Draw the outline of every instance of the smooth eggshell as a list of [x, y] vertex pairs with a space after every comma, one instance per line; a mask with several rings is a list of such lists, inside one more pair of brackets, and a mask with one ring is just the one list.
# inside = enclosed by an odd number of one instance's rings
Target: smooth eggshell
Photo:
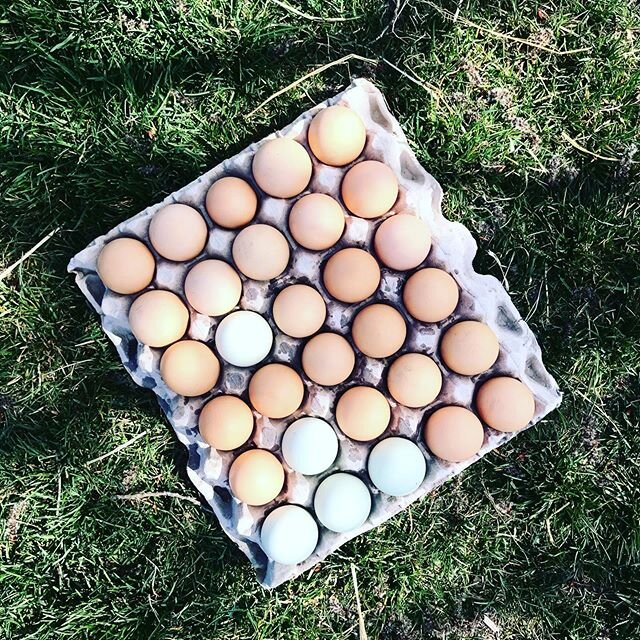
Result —
[[241, 227], [249, 223], [255, 216], [258, 202], [256, 193], [246, 181], [238, 177], [228, 176], [215, 181], [206, 193], [206, 210], [212, 221], [224, 228], [233, 229]]
[[155, 261], [153, 255], [146, 245], [140, 241], [132, 238], [118, 238], [106, 244], [99, 254], [97, 262], [97, 271], [105, 286], [116, 293], [126, 295], [136, 293], [146, 288], [152, 282], [155, 271]]
[[446, 461], [453, 462], [462, 462], [474, 456], [482, 446], [484, 438], [484, 431], [480, 422], [474, 413], [462, 407], [454, 406], [448, 406], [437, 410], [427, 419], [424, 428], [424, 437], [426, 444], [433, 454]]
[[312, 193], [304, 196], [295, 203], [290, 212], [288, 222], [289, 229], [295, 241], [303, 247], [314, 251], [325, 250], [334, 245], [341, 238], [345, 225], [345, 218], [341, 205], [331, 196], [320, 193]]
[[168, 347], [162, 356], [160, 363], [160, 373], [166, 385], [177, 394], [190, 397], [201, 395], [211, 390], [217, 382], [220, 372], [220, 366], [217, 357], [204, 343], [193, 340], [182, 340]]
[[302, 367], [308, 378], [320, 385], [331, 386], [338, 384], [346, 380], [351, 374], [355, 365], [355, 354], [349, 342], [341, 335], [334, 333], [322, 333], [311, 338], [304, 347], [302, 354]]
[[435, 268], [424, 268], [411, 275], [406, 282], [403, 292], [403, 301], [410, 315], [419, 321], [435, 323], [443, 320], [453, 313], [459, 301], [459, 291], [457, 283], [452, 276], [443, 270]]
[[336, 408], [336, 421], [342, 432], [350, 438], [357, 441], [368, 441], [376, 438], [383, 433], [389, 424], [391, 415], [389, 403], [381, 392], [371, 387], [357, 386], [349, 389], [339, 398]]
[[386, 219], [377, 229], [374, 240], [374, 246], [377, 254], [381, 261], [391, 269], [403, 271], [415, 268], [425, 260], [431, 247], [431, 236], [428, 226], [422, 219], [410, 214], [397, 214]]
[[369, 516], [371, 509], [371, 495], [366, 485], [358, 477], [348, 473], [335, 473], [324, 479], [317, 488], [314, 498], [314, 510], [318, 519], [323, 526], [332, 531], [340, 533], [352, 531], [362, 526]]
[[442, 375], [436, 363], [429, 357], [423, 354], [415, 353], [407, 353], [397, 358], [389, 368], [387, 376], [387, 386], [391, 395], [398, 403], [408, 407], [416, 408], [426, 406], [435, 400], [440, 392], [442, 384]]
[[312, 173], [312, 162], [305, 148], [295, 140], [288, 138], [277, 138], [266, 141], [262, 144], [254, 156], [252, 164], [252, 171], [257, 184], [266, 194], [279, 198], [291, 198], [304, 191], [310, 180]]
[[448, 368], [457, 373], [470, 376], [479, 374], [489, 369], [497, 360], [499, 353], [499, 344], [495, 333], [484, 323], [477, 321], [462, 321], [453, 325], [444, 333], [440, 345], [441, 357]]
[[352, 327], [352, 335], [354, 342], [360, 351], [369, 357], [380, 358], [391, 356], [401, 348], [405, 340], [407, 330], [405, 320], [395, 308], [385, 304], [372, 304], [359, 311], [354, 319]]
[[234, 366], [245, 367], [251, 366], [261, 361], [268, 355], [273, 343], [273, 333], [268, 323], [263, 316], [255, 312], [246, 310], [241, 310], [232, 313], [221, 320], [216, 329], [215, 336], [215, 345], [221, 357]]
[[264, 224], [253, 224], [240, 231], [234, 240], [232, 247], [233, 260], [238, 268], [246, 277], [260, 281], [266, 281], [277, 277], [286, 269], [289, 259], [290, 252], [289, 245], [284, 235], [274, 227]]
[[128, 319], [132, 332], [138, 341], [151, 347], [163, 347], [180, 339], [186, 331], [189, 321], [189, 312], [180, 298], [172, 292], [163, 290], [152, 290], [144, 293], [135, 299], [129, 310]]
[[194, 258], [201, 253], [206, 244], [208, 236], [208, 228], [204, 219], [196, 209], [184, 204], [170, 204], [159, 210], [153, 215], [149, 228], [149, 240], [156, 251], [164, 258], [175, 261], [186, 261]]
[[358, 248], [345, 248], [332, 255], [325, 265], [322, 277], [324, 285], [331, 296], [342, 302], [352, 303], [363, 301], [375, 292], [380, 282], [380, 269], [375, 258], [365, 251]]
[[420, 486], [426, 476], [426, 463], [424, 455], [417, 445], [407, 439], [399, 437], [390, 437], [382, 440], [372, 448], [367, 464], [367, 469], [372, 482], [380, 491], [388, 495], [399, 497], [411, 494]]
[[293, 422], [285, 431], [282, 438], [281, 447], [283, 457], [285, 461], [293, 470], [305, 475], [315, 475], [323, 472], [332, 465], [338, 452], [338, 440], [333, 428], [325, 421], [316, 417], [303, 417]]
[[341, 187], [342, 198], [348, 210], [357, 216], [368, 219], [379, 217], [388, 212], [394, 205], [398, 195], [398, 181], [392, 170], [386, 165], [378, 161], [369, 160], [358, 163], [348, 170], [344, 178]]
[[359, 115], [352, 110], [341, 105], [335, 105], [321, 110], [315, 115], [308, 129], [308, 141], [313, 154], [323, 163], [334, 166], [343, 166], [355, 160], [361, 154], [366, 142], [366, 130], [363, 122]]
[[293, 565], [303, 562], [313, 553], [318, 541], [318, 528], [314, 519], [306, 509], [297, 505], [286, 504], [275, 509], [268, 514], [261, 527], [260, 542], [265, 553], [273, 561], [285, 565]]
[[499, 431], [506, 432], [518, 431], [525, 427], [533, 418], [535, 411], [535, 402], [533, 394], [526, 385], [514, 378], [503, 376], [487, 380], [480, 386], [476, 398], [476, 404], [480, 418], [489, 426]]
[[277, 497], [283, 488], [285, 476], [283, 466], [276, 456], [270, 452], [263, 449], [251, 449], [240, 454], [233, 462], [229, 470], [229, 482], [232, 493], [240, 501], [251, 506], [261, 506], [270, 502]]
[[225, 314], [233, 309], [238, 303], [242, 294], [242, 282], [236, 271], [228, 264], [221, 260], [204, 260], [191, 268], [186, 277], [184, 285], [185, 295], [188, 301], [195, 310], [202, 314], [214, 317]]
[[326, 305], [320, 293], [312, 287], [304, 284], [293, 284], [279, 292], [274, 301], [272, 312], [273, 318], [279, 329], [285, 334], [295, 338], [301, 338], [309, 336], [317, 332], [324, 323], [326, 315]]
[[217, 450], [226, 451], [235, 449], [243, 445], [251, 436], [254, 425], [253, 415], [251, 409], [244, 401], [237, 397], [229, 395], [222, 395], [214, 398], [204, 405], [199, 416], [199, 432], [204, 441]]
[[290, 367], [279, 363], [272, 363], [264, 366], [254, 373], [249, 384], [249, 396], [252, 406], [261, 414], [270, 418], [283, 418], [295, 412], [301, 406], [304, 395], [304, 385], [298, 373]]

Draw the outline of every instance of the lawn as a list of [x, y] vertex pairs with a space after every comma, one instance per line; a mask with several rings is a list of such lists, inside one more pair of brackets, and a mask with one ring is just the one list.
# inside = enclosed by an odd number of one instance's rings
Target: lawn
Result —
[[[625, 0], [427, 2], [310, 1], [301, 3], [138, 0], [128, 2], [7, 0], [0, 9], [0, 319], [0, 637], [38, 639], [342, 639], [359, 637], [350, 564], [356, 567], [368, 637], [389, 640], [500, 638], [605, 640], [640, 637], [640, 152], [640, 7]], [[69, 258], [94, 238], [349, 84], [351, 77], [364, 75], [382, 88], [422, 164], [444, 185], [446, 216], [467, 224], [480, 244], [476, 268], [502, 279], [542, 344], [545, 362], [565, 393], [560, 410], [387, 524], [349, 543], [313, 572], [270, 592], [259, 587], [247, 560], [226, 537], [185, 476], [186, 453], [173, 436], [151, 393], [134, 386], [65, 268]], [[302, 81], [252, 113], [266, 98], [315, 69], [350, 54], [359, 55]], [[118, 497], [143, 492], [170, 492], [177, 495], [127, 501]], [[9, 268], [49, 233], [50, 239], [19, 265]], [[137, 436], [135, 442], [104, 459], [95, 459]], [[483, 621], [485, 615], [502, 629], [498, 637]]]

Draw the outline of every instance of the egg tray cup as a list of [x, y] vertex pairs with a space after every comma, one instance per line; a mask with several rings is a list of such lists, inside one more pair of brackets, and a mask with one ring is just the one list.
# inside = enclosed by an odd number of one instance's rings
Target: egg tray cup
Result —
[[[400, 195], [391, 213], [371, 221], [348, 215], [344, 237], [328, 251], [310, 252], [295, 244], [287, 229], [287, 217], [294, 200], [271, 198], [258, 189], [251, 172], [252, 157], [262, 141], [255, 143], [156, 204], [125, 221], [72, 257], [68, 267], [84, 295], [101, 317], [103, 329], [114, 344], [126, 369], [138, 385], [153, 390], [177, 437], [188, 449], [187, 474], [216, 514], [224, 530], [248, 556], [262, 585], [272, 588], [308, 570], [347, 541], [379, 525], [518, 434], [498, 432], [485, 426], [484, 445], [472, 459], [453, 464], [436, 458], [427, 450], [421, 434], [425, 418], [439, 407], [450, 404], [473, 408], [475, 388], [485, 379], [501, 374], [522, 380], [535, 396], [535, 414], [529, 428], [561, 403], [559, 388], [542, 363], [539, 344], [497, 278], [476, 273], [472, 264], [478, 246], [464, 225], [446, 220], [441, 213], [442, 190], [436, 180], [421, 167], [380, 91], [368, 81], [358, 78], [345, 91], [303, 113], [288, 126], [264, 139], [284, 136], [294, 138], [307, 148], [306, 131], [313, 116], [325, 107], [336, 104], [348, 106], [360, 115], [367, 129], [367, 143], [358, 161], [371, 158], [389, 165], [399, 179]], [[154, 252], [157, 266], [152, 287], [171, 290], [186, 301], [182, 285], [189, 268], [206, 256], [231, 261], [231, 244], [237, 232], [212, 226], [204, 207], [206, 192], [213, 182], [227, 174], [245, 178], [260, 196], [259, 212], [253, 222], [271, 223], [285, 234], [292, 248], [289, 268], [277, 279], [263, 283], [243, 278], [243, 293], [239, 307], [263, 314], [274, 332], [274, 345], [267, 359], [251, 368], [237, 368], [221, 360], [222, 371], [216, 389], [204, 396], [189, 399], [171, 392], [160, 377], [159, 362], [163, 350], [141, 345], [132, 334], [126, 317], [135, 296], [118, 295], [106, 289], [96, 272], [96, 260], [105, 243], [122, 236], [136, 237], [150, 246], [147, 229], [154, 214], [169, 203], [185, 203], [201, 211], [211, 231], [203, 255], [187, 263], [165, 261]], [[381, 284], [372, 298], [351, 306], [331, 299], [321, 281], [321, 265], [336, 251], [347, 246], [371, 248], [374, 231], [387, 216], [401, 212], [415, 214], [427, 222], [432, 235], [432, 249], [423, 265], [445, 269], [457, 280], [461, 297], [455, 312], [443, 322], [427, 325], [411, 318], [402, 304], [402, 286], [412, 272], [395, 272], [381, 265]], [[350, 380], [334, 387], [321, 387], [306, 379], [299, 362], [303, 341], [283, 335], [272, 320], [271, 307], [277, 291], [298, 281], [316, 286], [327, 302], [327, 317], [323, 330], [338, 332], [351, 341], [350, 326], [355, 312], [374, 301], [389, 303], [401, 312], [409, 327], [403, 349], [391, 359], [371, 359], [356, 351], [356, 365]], [[313, 513], [313, 495], [321, 480], [338, 470], [356, 474], [367, 484], [373, 498], [370, 516], [360, 528], [346, 533], [334, 533], [319, 525], [320, 537], [314, 553], [302, 563], [291, 566], [272, 562], [261, 549], [259, 533], [262, 520], [273, 508], [287, 502], [307, 507]], [[263, 507], [251, 507], [232, 497], [228, 482], [229, 465], [240, 452], [255, 446], [271, 450], [281, 459], [280, 440], [287, 425], [303, 415], [319, 416], [334, 425], [341, 446], [335, 464], [318, 476], [303, 476], [285, 466], [285, 488], [275, 501]], [[248, 401], [247, 385], [253, 371], [269, 362], [290, 363], [305, 380], [305, 398], [299, 410], [284, 420], [269, 419], [254, 412], [256, 423], [252, 440], [239, 450], [223, 453], [212, 448], [198, 435], [198, 412], [211, 397], [225, 393], [237, 395]], [[405, 436], [417, 444], [425, 455], [428, 473], [419, 488], [408, 496], [397, 498], [382, 494], [371, 482], [366, 471], [367, 457], [374, 444], [387, 436]], [[487, 373], [471, 377], [454, 374], [443, 365], [438, 352], [439, 339], [448, 326], [465, 318], [483, 321], [496, 333], [500, 344], [500, 357]], [[443, 387], [436, 401], [424, 409], [412, 409], [396, 404], [385, 387], [385, 373], [390, 360], [405, 352], [424, 352], [436, 361], [443, 373]], [[345, 389], [355, 385], [371, 385], [382, 391], [392, 406], [391, 423], [381, 438], [365, 443], [349, 440], [336, 426], [334, 412], [336, 401]], [[306, 192], [324, 192], [340, 200], [340, 182], [348, 167], [332, 167], [319, 163], [310, 152], [315, 170]], [[212, 344], [218, 319], [201, 315], [192, 310], [187, 337]]]

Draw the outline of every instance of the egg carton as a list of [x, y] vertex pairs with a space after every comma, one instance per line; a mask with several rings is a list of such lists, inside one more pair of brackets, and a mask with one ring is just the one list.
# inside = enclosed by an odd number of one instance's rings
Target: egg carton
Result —
[[[477, 246], [469, 231], [461, 224], [447, 220], [441, 213], [442, 189], [435, 179], [420, 166], [398, 122], [391, 114], [381, 92], [367, 80], [357, 79], [342, 93], [308, 110], [286, 127], [264, 139], [284, 136], [296, 139], [308, 149], [305, 132], [313, 116], [328, 105], [343, 104], [358, 113], [367, 127], [367, 143], [360, 159], [380, 160], [392, 168], [399, 180], [400, 194], [392, 212], [374, 221], [347, 215], [345, 234], [338, 244], [325, 252], [310, 252], [296, 245], [287, 229], [287, 215], [293, 201], [268, 197], [259, 190], [251, 174], [252, 157], [262, 142], [255, 143], [174, 193], [101, 236], [72, 258], [67, 269], [75, 274], [77, 284], [101, 318], [103, 329], [116, 347], [123, 364], [136, 383], [154, 392], [178, 438], [188, 449], [188, 475], [214, 511], [223, 528], [254, 564], [260, 584], [272, 588], [316, 565], [345, 542], [382, 523], [518, 434], [485, 429], [484, 444], [476, 456], [462, 463], [450, 463], [437, 459], [426, 449], [421, 434], [425, 416], [442, 405], [452, 404], [473, 408], [474, 390], [485, 378], [503, 374], [521, 379], [535, 395], [535, 414], [529, 428], [561, 403], [561, 392], [542, 362], [540, 347], [500, 282], [492, 276], [475, 273], [472, 265]], [[227, 174], [245, 178], [262, 198], [255, 221], [274, 225], [284, 233], [293, 249], [288, 269], [272, 282], [257, 282], [243, 278], [243, 293], [239, 307], [263, 314], [274, 332], [274, 347], [265, 361], [251, 368], [236, 368], [221, 360], [222, 372], [216, 388], [208, 395], [190, 399], [175, 394], [163, 382], [158, 369], [162, 350], [140, 345], [132, 334], [126, 317], [135, 296], [122, 296], [105, 289], [96, 271], [97, 258], [105, 243], [122, 236], [136, 237], [150, 246], [147, 229], [154, 214], [168, 203], [185, 203], [201, 211], [211, 230], [203, 255], [186, 264], [166, 261], [155, 253], [157, 268], [152, 286], [173, 291], [186, 301], [182, 285], [189, 268], [204, 256], [220, 258], [232, 263], [231, 244], [237, 232], [212, 226], [204, 208], [205, 196], [212, 183]], [[336, 331], [349, 339], [350, 322], [359, 309], [375, 300], [390, 303], [401, 312], [408, 325], [407, 339], [400, 353], [421, 352], [433, 357], [443, 372], [443, 389], [434, 403], [422, 410], [397, 405], [386, 389], [384, 375], [389, 359], [371, 359], [356, 351], [356, 366], [349, 381], [328, 389], [310, 382], [301, 370], [300, 355], [304, 342], [279, 333], [270, 312], [275, 294], [285, 286], [298, 282], [311, 284], [321, 292], [328, 306], [324, 330]], [[441, 267], [455, 277], [460, 289], [460, 301], [454, 313], [443, 322], [427, 325], [413, 320], [402, 304], [402, 287], [410, 273], [393, 271], [381, 265], [382, 277], [378, 291], [363, 303], [348, 306], [330, 298], [321, 280], [321, 265], [336, 251], [347, 246], [371, 248], [374, 231], [387, 216], [397, 212], [412, 213], [426, 221], [432, 234], [432, 248], [423, 266]], [[358, 474], [372, 493], [371, 515], [359, 529], [346, 533], [334, 533], [319, 526], [320, 537], [313, 555], [294, 567], [271, 562], [260, 546], [259, 528], [265, 516], [276, 506], [289, 502], [312, 509], [314, 492], [323, 478], [339, 470]], [[418, 489], [408, 496], [396, 498], [380, 493], [367, 477], [367, 457], [375, 442], [361, 443], [347, 439], [335, 425], [334, 409], [338, 396], [355, 383], [379, 387], [392, 405], [392, 422], [382, 437], [397, 435], [408, 437], [420, 447], [427, 461], [427, 475]], [[320, 417], [334, 425], [341, 446], [336, 461], [325, 473], [306, 477], [285, 466], [285, 488], [275, 501], [263, 507], [248, 506], [234, 499], [228, 485], [229, 465], [240, 452], [254, 445], [274, 452], [281, 460], [280, 443], [285, 426], [304, 414]], [[211, 397], [225, 392], [247, 398], [248, 379], [259, 366], [273, 361], [292, 364], [305, 381], [305, 400], [297, 412], [282, 421], [257, 415], [252, 442], [233, 452], [220, 452], [210, 447], [198, 434], [198, 412]], [[445, 328], [462, 319], [481, 320], [490, 326], [500, 341], [500, 356], [492, 368], [480, 376], [466, 377], [448, 371], [439, 359], [438, 342]], [[340, 199], [340, 182], [348, 167], [329, 167], [318, 162], [310, 152], [315, 171], [306, 192], [323, 192]], [[201, 315], [191, 309], [188, 337], [212, 344], [218, 319]]]

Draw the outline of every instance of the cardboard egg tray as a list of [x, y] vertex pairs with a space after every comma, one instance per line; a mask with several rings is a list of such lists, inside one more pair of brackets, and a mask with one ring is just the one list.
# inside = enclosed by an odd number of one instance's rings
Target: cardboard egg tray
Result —
[[[274, 333], [274, 346], [268, 358], [260, 364], [243, 370], [221, 360], [222, 372], [216, 388], [204, 397], [184, 398], [169, 390], [159, 375], [160, 350], [139, 344], [130, 331], [126, 315], [135, 296], [122, 296], [106, 290], [96, 272], [96, 260], [105, 243], [120, 236], [135, 236], [148, 244], [148, 226], [156, 211], [169, 203], [185, 203], [199, 210], [209, 225], [210, 235], [204, 254], [231, 262], [231, 244], [237, 232], [212, 226], [204, 207], [207, 189], [219, 178], [230, 174], [246, 178], [261, 195], [251, 173], [252, 156], [261, 143], [257, 142], [156, 204], [125, 221], [74, 256], [68, 266], [85, 296], [101, 317], [103, 329], [115, 345], [122, 362], [136, 383], [153, 391], [180, 441], [189, 449], [188, 475], [212, 508], [225, 531], [251, 560], [263, 585], [271, 588], [309, 569], [347, 541], [385, 521], [517, 434], [501, 433], [486, 427], [483, 447], [473, 459], [460, 463], [447, 463], [433, 457], [424, 445], [421, 432], [425, 417], [442, 405], [453, 404], [473, 408], [474, 389], [485, 379], [500, 374], [521, 379], [535, 395], [535, 416], [529, 427], [559, 405], [561, 396], [556, 383], [543, 366], [539, 344], [497, 279], [474, 272], [472, 263], [478, 246], [464, 225], [446, 220], [441, 213], [442, 190], [436, 180], [419, 165], [399, 125], [389, 111], [383, 96], [370, 82], [359, 79], [345, 91], [306, 112], [271, 137], [284, 136], [295, 138], [307, 148], [306, 131], [312, 117], [321, 109], [334, 104], [344, 104], [359, 114], [367, 127], [367, 144], [360, 159], [378, 159], [392, 168], [398, 178], [401, 192], [392, 212], [381, 219], [367, 220], [348, 215], [345, 234], [338, 244], [325, 252], [310, 252], [296, 245], [287, 229], [287, 216], [293, 201], [262, 196], [255, 222], [272, 223], [286, 235], [292, 248], [289, 268], [274, 281], [260, 282], [244, 279], [240, 307], [264, 314]], [[454, 313], [442, 323], [424, 324], [412, 319], [402, 305], [402, 285], [412, 272], [394, 272], [382, 266], [382, 279], [375, 296], [359, 304], [347, 305], [334, 301], [324, 289], [321, 277], [322, 264], [336, 251], [349, 245], [371, 249], [374, 230], [387, 216], [397, 212], [412, 213], [427, 221], [434, 242], [424, 265], [442, 268], [454, 276], [460, 288], [460, 301]], [[375, 300], [393, 304], [406, 319], [409, 333], [401, 351], [390, 359], [365, 358], [355, 347], [356, 365], [351, 379], [331, 389], [311, 383], [301, 370], [300, 356], [305, 340], [296, 340], [280, 333], [271, 316], [272, 301], [279, 289], [297, 282], [310, 283], [322, 293], [328, 306], [324, 329], [341, 333], [350, 340], [350, 322], [359, 309]], [[316, 551], [300, 565], [286, 566], [270, 561], [260, 547], [259, 532], [264, 516], [276, 506], [289, 502], [312, 508], [314, 491], [323, 478], [339, 470], [355, 473], [367, 484], [373, 497], [370, 518], [358, 529], [345, 534], [332, 533], [319, 525], [320, 535]], [[378, 440], [359, 444], [345, 437], [335, 423], [334, 408], [339, 395], [348, 387], [358, 384], [372, 385], [383, 392], [392, 406], [392, 422], [382, 437], [402, 434], [417, 443], [427, 459], [427, 476], [419, 488], [409, 496], [396, 498], [379, 493], [366, 474], [367, 454]], [[333, 466], [319, 476], [304, 476], [286, 468], [285, 488], [276, 500], [264, 507], [250, 507], [234, 499], [228, 487], [228, 469], [236, 455], [253, 446], [269, 449], [281, 459], [279, 445], [285, 427], [303, 414], [322, 417], [334, 426], [341, 446]], [[305, 401], [297, 412], [284, 420], [269, 419], [257, 414], [253, 440], [235, 452], [219, 452], [207, 445], [198, 434], [198, 413], [211, 397], [227, 392], [247, 399], [248, 380], [256, 369], [268, 362], [291, 363], [300, 373], [306, 385]], [[475, 377], [460, 376], [446, 369], [439, 358], [438, 343], [445, 328], [462, 319], [475, 319], [488, 323], [500, 341], [500, 356], [490, 371]], [[409, 351], [428, 353], [443, 371], [443, 388], [435, 402], [424, 409], [412, 409], [397, 405], [385, 389], [385, 372], [391, 359]], [[166, 261], [155, 254], [157, 267], [152, 287], [172, 290], [184, 299], [183, 284], [187, 271], [205, 255], [185, 264]], [[329, 167], [318, 162], [310, 153], [315, 168], [307, 192], [325, 192], [339, 199], [341, 178], [349, 167]], [[188, 337], [207, 342], [211, 347], [218, 320], [192, 311]]]

